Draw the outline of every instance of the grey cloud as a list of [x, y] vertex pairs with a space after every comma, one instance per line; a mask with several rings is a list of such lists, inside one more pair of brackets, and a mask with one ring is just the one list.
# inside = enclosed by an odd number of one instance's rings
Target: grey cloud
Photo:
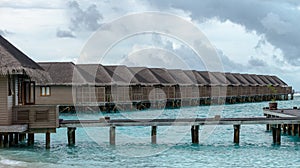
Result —
[[218, 50], [218, 54], [222, 62], [223, 67], [225, 72], [242, 72], [247, 70], [247, 67], [232, 60], [227, 56], [220, 50]]
[[249, 65], [255, 67], [262, 67], [267, 65], [263, 60], [251, 57], [251, 58], [248, 62]]
[[247, 30], [253, 30], [260, 34], [264, 34], [267, 40], [276, 47], [281, 49], [287, 62], [293, 65], [300, 66], [300, 58], [299, 60], [300, 52], [300, 24], [299, 20], [300, 16], [300, 11], [296, 8], [300, 5], [300, 1], [295, 1], [289, 0], [285, 1], [277, 0], [272, 1], [250, 0], [236, 1], [238, 0], [229, 0], [225, 1], [221, 0], [212, 0], [190, 1], [175, 1], [169, 0], [163, 1], [158, 0], [154, 1], [151, 1], [151, 4], [162, 10], [167, 10], [171, 8], [176, 8], [191, 12], [191, 16], [193, 20], [203, 21], [204, 19], [216, 17], [223, 21], [228, 20], [245, 26]]
[[84, 30], [93, 31], [97, 30], [100, 26], [101, 25], [100, 22], [103, 18], [102, 14], [98, 11], [97, 6], [94, 4], [90, 5], [87, 9], [84, 10], [82, 9], [77, 1], [70, 1], [69, 3], [68, 1], [68, 6], [71, 12], [71, 16], [70, 23], [71, 21], [70, 29], [76, 31], [74, 30], [79, 31]]
[[58, 29], [56, 33], [56, 36], [60, 38], [75, 38], [75, 36], [72, 32], [68, 30], [64, 30]]

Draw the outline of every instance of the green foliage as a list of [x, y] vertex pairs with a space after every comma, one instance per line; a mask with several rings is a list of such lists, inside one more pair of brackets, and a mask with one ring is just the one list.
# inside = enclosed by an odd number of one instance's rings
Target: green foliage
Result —
[[271, 90], [272, 96], [272, 97], [271, 101], [274, 102], [276, 101], [276, 97], [277, 91], [275, 87], [273, 85], [269, 84], [267, 87]]

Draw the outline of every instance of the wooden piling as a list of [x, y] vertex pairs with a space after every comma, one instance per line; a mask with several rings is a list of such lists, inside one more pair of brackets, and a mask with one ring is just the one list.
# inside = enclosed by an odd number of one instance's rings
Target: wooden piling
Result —
[[5, 133], [4, 136], [3, 143], [5, 148], [9, 147], [9, 137], [7, 133]]
[[9, 146], [13, 146], [14, 144], [14, 134], [13, 133], [9, 133]]
[[46, 132], [46, 149], [50, 149], [50, 132]]
[[15, 145], [19, 144], [19, 135], [20, 134], [16, 133], [14, 135], [14, 143]]
[[19, 136], [19, 141], [21, 142], [25, 140], [26, 138], [26, 134], [24, 133], [20, 133]]
[[199, 125], [194, 125], [191, 127], [191, 131], [192, 143], [194, 144], [198, 144], [199, 142]]
[[3, 136], [4, 135], [0, 134], [0, 148], [3, 148], [4, 146], [3, 140]]
[[[266, 131], [270, 131], [270, 124], [266, 124]], [[266, 118], [270, 118], [271, 117], [267, 114], [265, 114]]]
[[276, 145], [280, 145], [281, 143], [281, 124], [277, 124], [279, 125], [273, 125], [272, 130], [273, 139], [273, 143]]
[[283, 124], [282, 128], [283, 126], [283, 132], [285, 135], [287, 131], [286, 127], [288, 126], [285, 124]]
[[235, 144], [239, 144], [240, 138], [240, 125], [236, 125], [232, 126], [234, 127], [234, 140], [233, 140]]
[[115, 132], [116, 127], [115, 126], [111, 126], [110, 129], [110, 145], [115, 145], [116, 144], [115, 137], [116, 139]]
[[68, 127], [67, 131], [68, 141], [68, 145], [70, 146], [74, 146], [75, 144], [75, 132], [76, 128], [74, 127]]
[[299, 123], [297, 129], [298, 127], [298, 132], [297, 130], [298, 134], [298, 137], [300, 137], [300, 126]]
[[157, 142], [157, 126], [152, 126], [151, 135], [151, 142], [152, 144], [156, 144]]
[[28, 133], [28, 142], [27, 140], [28, 146], [30, 146], [34, 145], [34, 133]]
[[279, 145], [281, 144], [281, 126], [282, 125], [278, 124], [276, 130], [276, 144]]
[[288, 135], [291, 135], [292, 133], [292, 128], [291, 124], [287, 124], [287, 131]]
[[292, 136], [296, 136], [297, 132], [297, 129], [298, 125], [296, 124], [292, 124]]

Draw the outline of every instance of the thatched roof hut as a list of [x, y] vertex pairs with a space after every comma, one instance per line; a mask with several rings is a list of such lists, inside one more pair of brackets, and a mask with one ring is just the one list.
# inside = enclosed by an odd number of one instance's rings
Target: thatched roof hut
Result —
[[173, 70], [168, 70], [168, 73], [173, 77], [171, 78], [175, 79], [176, 83], [180, 85], [197, 85], [197, 82], [194, 77], [193, 81], [183, 70], [177, 69], [171, 69]]
[[39, 63], [38, 63], [50, 76], [52, 80], [52, 82], [48, 82], [47, 85], [68, 85], [66, 86], [79, 85], [86, 84], [88, 83], [83, 76], [84, 73], [83, 72], [79, 72], [74, 63], [70, 62], [43, 62]]
[[103, 65], [99, 64], [78, 64], [77, 66], [81, 73], [83, 71], [89, 74], [91, 76], [85, 75], [84, 74], [85, 79], [93, 83], [98, 86], [111, 85], [114, 83], [113, 80], [110, 75], [106, 70]]
[[162, 68], [149, 68], [149, 69], [155, 76], [158, 80], [159, 80], [160, 84], [165, 85], [174, 85], [178, 84], [174, 78], [170, 75], [166, 69]]
[[235, 73], [229, 73], [232, 75], [239, 81], [242, 86], [257, 86], [252, 84], [254, 83], [252, 83], [248, 80], [246, 78], [243, 74]]
[[4, 38], [0, 35], [0, 75], [16, 74], [25, 75], [29, 76], [31, 78], [35, 81], [42, 82], [47, 82], [51, 81], [51, 80], [47, 72], [44, 71], [42, 67], [41, 67], [31, 59]]
[[242, 84], [238, 78], [237, 80], [237, 78], [234, 74], [230, 73], [225, 73], [226, 79], [228, 81], [228, 85], [236, 86], [245, 85], [243, 82]]
[[144, 67], [129, 67], [129, 69], [132, 73], [134, 76], [138, 81], [140, 85], [151, 85], [151, 86], [155, 85], [159, 85], [160, 83], [160, 82], [155, 76], [148, 68]]
[[118, 65], [120, 66], [104, 66], [104, 67], [112, 79], [113, 80], [119, 85], [135, 85], [139, 83], [139, 82], [134, 75], [129, 69], [128, 67], [123, 65]]
[[189, 76], [189, 77], [195, 84], [196, 82], [198, 86], [201, 86], [210, 85], [210, 82], [205, 79], [205, 78], [200, 75], [198, 71], [192, 70], [186, 70], [184, 71], [187, 76]]
[[277, 81], [275, 82], [279, 84], [279, 86], [287, 86], [287, 84], [279, 78], [276, 76], [269, 76], [275, 81]]

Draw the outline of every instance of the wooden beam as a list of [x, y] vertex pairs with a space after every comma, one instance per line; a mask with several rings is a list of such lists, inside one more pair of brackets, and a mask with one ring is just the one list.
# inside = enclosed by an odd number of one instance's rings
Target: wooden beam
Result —
[[157, 142], [157, 126], [152, 126], [151, 129], [152, 127], [151, 132], [151, 142], [152, 144], [156, 144]]
[[46, 149], [50, 149], [50, 132], [47, 132], [46, 135]]
[[9, 147], [9, 138], [7, 133], [5, 133], [4, 136], [4, 140], [3, 141], [4, 147]]
[[300, 124], [298, 124], [298, 137], [300, 137]]
[[75, 132], [76, 128], [74, 127], [68, 127], [67, 131], [68, 141], [68, 145], [70, 146], [74, 146], [75, 144]]
[[3, 136], [4, 135], [0, 134], [0, 148], [3, 148], [4, 146], [3, 140]]
[[30, 146], [34, 145], [34, 133], [28, 133], [28, 142], [27, 140], [28, 146]]
[[111, 126], [110, 129], [110, 137], [109, 135], [110, 139], [110, 145], [115, 145], [116, 143], [116, 138], [115, 131], [116, 127], [115, 126]]
[[14, 136], [14, 143], [15, 145], [19, 144], [19, 133], [15, 133]]
[[14, 138], [13, 133], [9, 133], [9, 146], [13, 146], [14, 144]]
[[292, 128], [291, 124], [287, 124], [287, 131], [288, 135], [291, 135], [292, 133]]
[[273, 139], [273, 143], [276, 145], [280, 145], [281, 143], [281, 124], [276, 124], [278, 125], [273, 125], [272, 130]]
[[296, 136], [297, 132], [297, 126], [299, 125], [295, 124], [292, 124], [292, 135], [295, 136]]
[[19, 136], [19, 141], [21, 142], [25, 140], [26, 138], [26, 133], [20, 133]]
[[283, 132], [285, 135], [287, 131], [286, 127], [287, 129], [287, 124], [282, 124]]
[[233, 140], [235, 144], [239, 144], [240, 138], [240, 125], [236, 125], [232, 126], [234, 127], [234, 140]]
[[279, 145], [281, 144], [281, 124], [278, 124], [276, 130], [276, 136], [277, 140], [276, 138], [276, 144]]
[[192, 143], [194, 144], [198, 144], [199, 142], [199, 125], [193, 125], [191, 128], [191, 133]]

